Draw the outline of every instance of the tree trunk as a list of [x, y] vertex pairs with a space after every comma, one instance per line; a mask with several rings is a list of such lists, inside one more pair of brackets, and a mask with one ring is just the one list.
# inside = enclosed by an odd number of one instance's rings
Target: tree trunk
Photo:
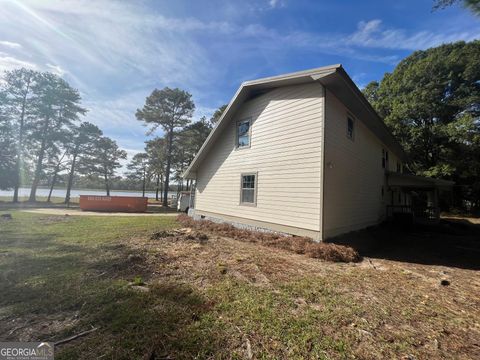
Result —
[[161, 179], [160, 186], [160, 201], [163, 202], [163, 192], [164, 182], [163, 180], [165, 179]]
[[40, 149], [39, 155], [37, 160], [35, 173], [33, 182], [32, 183], [29, 199], [30, 202], [35, 202], [36, 200], [36, 193], [40, 180], [41, 173], [43, 166], [43, 160], [45, 151], [45, 147], [42, 140], [42, 145]]
[[161, 175], [157, 174], [156, 185], [156, 201], [160, 200], [159, 199], [159, 188], [160, 180], [160, 176]]
[[48, 117], [45, 121], [42, 133], [42, 139], [41, 146], [39, 152], [35, 171], [34, 180], [33, 180], [30, 194], [29, 199], [30, 202], [36, 202], [36, 193], [40, 180], [41, 173], [43, 168], [43, 161], [45, 153], [46, 147], [46, 135], [49, 123]]
[[73, 156], [71, 165], [69, 175], [67, 186], [66, 195], [64, 203], [67, 204], [69, 204], [70, 200], [71, 189], [73, 184], [73, 180], [75, 169], [77, 154], [77, 149], [75, 149]]
[[174, 129], [170, 127], [168, 134], [168, 138], [167, 157], [167, 161], [165, 173], [165, 180], [163, 192], [164, 196], [163, 201], [163, 205], [164, 207], [168, 207], [168, 198], [169, 182], [171, 163], [172, 153], [173, 137], [173, 133]]
[[143, 172], [142, 187], [142, 197], [145, 197], [145, 193], [146, 181], [146, 177], [145, 168]]
[[104, 175], [105, 186], [106, 188], [106, 196], [110, 196], [110, 191], [108, 177], [106, 173]]
[[16, 203], [18, 202], [18, 196], [20, 184], [22, 165], [23, 135], [24, 137], [24, 123], [26, 107], [26, 102], [27, 96], [29, 92], [30, 86], [30, 79], [28, 79], [27, 86], [25, 93], [22, 100], [22, 108], [20, 118], [19, 135], [17, 151], [16, 158], [16, 168], [14, 189], [13, 202]]
[[58, 175], [58, 171], [59, 170], [55, 169], [54, 175], [53, 175], [51, 184], [47, 201], [49, 204], [51, 201], [51, 197], [54, 187], [55, 186]]

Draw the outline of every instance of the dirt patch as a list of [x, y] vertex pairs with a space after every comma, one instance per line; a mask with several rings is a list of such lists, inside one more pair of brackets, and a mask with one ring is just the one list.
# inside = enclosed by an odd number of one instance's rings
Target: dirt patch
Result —
[[67, 214], [60, 216], [62, 215], [56, 216], [55, 215], [42, 217], [38, 220], [43, 224], [53, 224], [61, 222], [66, 222], [71, 220], [71, 217]]
[[183, 214], [178, 216], [177, 220], [184, 226], [195, 229], [209, 232], [221, 236], [229, 237], [243, 242], [258, 243], [264, 246], [272, 247], [292, 252], [298, 254], [303, 254], [313, 258], [336, 262], [360, 262], [361, 258], [358, 252], [352, 248], [347, 246], [328, 243], [323, 243], [316, 242], [307, 237], [291, 236], [240, 229], [228, 224], [221, 224], [210, 221], [197, 221]]
[[156, 240], [168, 238], [168, 239], [177, 241], [188, 240], [202, 242], [208, 241], [208, 237], [204, 232], [195, 231], [190, 228], [183, 228], [181, 229], [176, 229], [169, 231], [164, 230], [157, 232], [153, 233], [150, 237], [151, 240]]
[[29, 315], [7, 319], [1, 319], [4, 323], [4, 327], [11, 330], [4, 332], [4, 340], [19, 341], [44, 341], [50, 338], [51, 334], [64, 332], [75, 327], [79, 321], [79, 316], [78, 312], [61, 312], [47, 316], [43, 315]]

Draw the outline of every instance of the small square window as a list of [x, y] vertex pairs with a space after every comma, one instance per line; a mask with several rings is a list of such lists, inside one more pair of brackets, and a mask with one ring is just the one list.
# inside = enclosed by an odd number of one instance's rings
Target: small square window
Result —
[[354, 121], [351, 117], [347, 117], [347, 138], [348, 138], [352, 140], [354, 139]]
[[256, 173], [252, 174], [241, 174], [241, 185], [240, 204], [247, 205], [256, 205], [256, 184], [257, 177]]
[[239, 148], [249, 147], [250, 145], [250, 133], [251, 121], [249, 120], [244, 120], [237, 122], [236, 141], [236, 147]]

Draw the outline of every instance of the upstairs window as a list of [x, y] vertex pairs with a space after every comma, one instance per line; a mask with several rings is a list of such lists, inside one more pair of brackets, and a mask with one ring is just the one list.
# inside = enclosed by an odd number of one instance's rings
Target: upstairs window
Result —
[[387, 151], [384, 149], [382, 149], [382, 168], [387, 169], [388, 171], [388, 166], [389, 156], [388, 151]]
[[236, 147], [238, 148], [242, 148], [249, 147], [250, 145], [251, 124], [251, 120], [249, 118], [248, 120], [244, 120], [237, 122], [236, 141]]
[[250, 173], [248, 174], [241, 174], [241, 184], [240, 205], [256, 205], [256, 199], [257, 177], [257, 173]]
[[402, 172], [402, 164], [399, 162], [397, 162], [397, 172], [400, 173]]
[[354, 121], [351, 117], [347, 117], [347, 133], [346, 131], [347, 138], [348, 138], [353, 141], [354, 139]]

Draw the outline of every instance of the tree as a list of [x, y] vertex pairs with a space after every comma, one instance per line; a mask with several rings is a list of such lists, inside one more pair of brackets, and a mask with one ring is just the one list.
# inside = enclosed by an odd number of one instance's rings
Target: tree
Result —
[[156, 200], [159, 201], [159, 191], [161, 200], [163, 200], [163, 193], [165, 174], [166, 143], [165, 138], [158, 137], [151, 140], [146, 141], [146, 145], [145, 149], [149, 159], [149, 164], [150, 170], [152, 174], [157, 179], [155, 180], [156, 186]]
[[5, 119], [3, 125], [9, 123], [8, 132], [10, 140], [14, 142], [16, 146], [15, 153], [15, 159], [13, 181], [10, 179], [9, 186], [14, 188], [13, 202], [18, 202], [18, 192], [21, 185], [22, 173], [25, 151], [25, 140], [32, 120], [33, 112], [33, 105], [35, 101], [36, 93], [35, 95], [36, 84], [41, 74], [35, 71], [23, 68], [4, 72], [0, 98], [0, 109]]
[[[15, 185], [16, 177], [15, 169], [16, 159], [16, 151], [13, 133], [13, 128], [8, 116], [0, 112], [0, 189], [10, 189]], [[5, 101], [1, 98], [0, 96], [0, 101]]]
[[137, 181], [141, 181], [142, 185], [142, 196], [145, 197], [145, 193], [147, 180], [149, 173], [148, 155], [145, 153], [138, 153], [133, 156], [131, 162], [126, 166], [129, 171], [127, 176]]
[[166, 156], [165, 177], [163, 206], [168, 207], [168, 194], [171, 171], [174, 141], [177, 131], [190, 123], [195, 106], [191, 98], [191, 94], [178, 88], [172, 89], [166, 87], [161, 90], [155, 89], [150, 96], [147, 97], [143, 108], [137, 110], [136, 115], [137, 119], [144, 122], [147, 125], [152, 125], [148, 133], [152, 134], [159, 126], [164, 130], [166, 139]]
[[161, 187], [163, 187], [164, 179], [164, 172], [165, 168], [164, 163], [165, 161], [166, 143], [164, 138], [157, 137], [151, 140], [146, 141], [146, 145], [145, 150], [148, 158], [148, 162], [149, 170], [153, 177], [155, 177], [155, 184], [156, 200], [159, 201], [159, 192]]
[[95, 125], [88, 122], [82, 122], [79, 127], [72, 127], [71, 138], [71, 145], [68, 149], [67, 152], [70, 157], [70, 166], [65, 201], [66, 205], [70, 202], [70, 195], [77, 163], [78, 160], [86, 159], [94, 156], [95, 146], [102, 135], [102, 131]]
[[[175, 169], [177, 173], [177, 177], [180, 183], [180, 190], [183, 190], [183, 179], [180, 177], [192, 161], [195, 156], [212, 130], [212, 124], [204, 116], [200, 120], [187, 126], [179, 133], [174, 152], [174, 157]], [[188, 188], [188, 180], [187, 182], [187, 190]]]
[[459, 3], [463, 6], [468, 9], [473, 13], [478, 16], [480, 16], [480, 0], [436, 0], [434, 5], [434, 9], [443, 9], [447, 7], [451, 6], [457, 3]]
[[228, 105], [227, 104], [223, 104], [225, 105], [220, 106], [214, 113], [210, 119], [211, 124], [214, 125], [216, 124], [223, 114]]
[[47, 198], [47, 202], [50, 202], [54, 187], [55, 187], [60, 172], [66, 169], [66, 154], [67, 156], [66, 144], [67, 138], [59, 148], [56, 146], [50, 149], [47, 156], [47, 161], [45, 167], [45, 171], [50, 170], [50, 190]]
[[378, 91], [378, 89], [380, 85], [377, 81], [371, 81], [362, 91], [363, 93], [367, 99], [371, 104], [375, 104], [379, 102]]
[[85, 160], [85, 167], [87, 168], [90, 175], [98, 175], [102, 177], [106, 191], [106, 195], [110, 197], [110, 181], [115, 175], [116, 170], [122, 166], [119, 160], [126, 159], [127, 155], [125, 151], [120, 149], [115, 141], [107, 137], [101, 137], [95, 144], [94, 155]]
[[87, 112], [80, 105], [81, 98], [78, 90], [72, 88], [66, 81], [54, 74], [50, 73], [42, 73], [34, 87], [34, 92], [38, 94], [34, 106], [35, 120], [31, 134], [33, 141], [38, 143], [38, 149], [36, 153], [36, 162], [34, 176], [32, 183], [29, 201], [36, 201], [36, 192], [44, 170], [44, 161], [46, 153], [61, 137], [66, 128], [71, 127], [73, 123], [79, 120], [79, 115]]
[[370, 101], [405, 148], [411, 160], [411, 167], [414, 172], [421, 175], [450, 178], [461, 184], [473, 186], [473, 179], [480, 178], [479, 163], [480, 148], [477, 141], [480, 128], [479, 120], [480, 112], [480, 59], [480, 40], [468, 43], [462, 42], [448, 44], [422, 51], [417, 51], [400, 62], [391, 74], [386, 74], [379, 84], [372, 83], [368, 85], [365, 92]]

